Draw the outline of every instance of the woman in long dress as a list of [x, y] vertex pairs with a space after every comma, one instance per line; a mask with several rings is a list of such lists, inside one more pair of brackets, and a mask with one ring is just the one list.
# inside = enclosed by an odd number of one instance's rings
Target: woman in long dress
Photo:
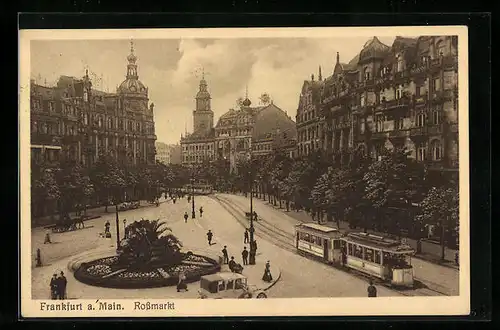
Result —
[[273, 279], [270, 270], [270, 263], [271, 262], [267, 261], [265, 267], [264, 276], [263, 274], [262, 280], [267, 282], [271, 282]]

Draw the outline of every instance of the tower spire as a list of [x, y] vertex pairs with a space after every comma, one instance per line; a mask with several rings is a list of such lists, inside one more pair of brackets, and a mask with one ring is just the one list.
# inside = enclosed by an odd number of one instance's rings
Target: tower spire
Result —
[[202, 80], [206, 79], [205, 78], [204, 66], [203, 68], [202, 66]]
[[322, 77], [321, 64], [319, 67], [319, 71], [318, 74], [319, 72], [318, 77], [319, 81], [322, 81]]
[[131, 54], [134, 54], [134, 46], [133, 39], [131, 39], [130, 44], [130, 48], [131, 46], [130, 51], [131, 49]]
[[339, 52], [337, 52], [336, 59], [337, 63], [339, 63]]
[[248, 99], [248, 84], [246, 85], [245, 98]]

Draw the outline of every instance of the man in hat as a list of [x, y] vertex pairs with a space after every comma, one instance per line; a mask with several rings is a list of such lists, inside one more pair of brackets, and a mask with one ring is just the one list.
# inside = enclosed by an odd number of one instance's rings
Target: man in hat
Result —
[[200, 213], [200, 219], [202, 217], [203, 211], [203, 207], [200, 207], [199, 211]]
[[234, 269], [236, 265], [236, 262], [234, 260], [234, 256], [232, 256], [231, 259], [228, 264], [229, 268], [232, 271], [230, 272], [234, 272]]
[[188, 215], [187, 210], [184, 214], [185, 223], [187, 223], [187, 220], [189, 216]]
[[211, 247], [212, 243], [213, 234], [210, 229], [207, 233], [207, 237], [209, 245], [210, 245]]
[[242, 252], [243, 265], [248, 265], [248, 254], [249, 254], [247, 249], [245, 246]]
[[244, 244], [249, 243], [249, 232], [247, 228], [245, 229], [244, 238]]
[[58, 299], [66, 299], [66, 292], [67, 280], [62, 270], [60, 273], [60, 275], [57, 280], [58, 281], [57, 283]]
[[224, 246], [223, 250], [222, 248], [223, 258], [223, 263], [226, 264], [230, 261], [229, 260], [227, 249], [227, 246]]
[[370, 279], [368, 288], [367, 289], [368, 297], [377, 297], [377, 290], [375, 286], [373, 284], [373, 280]]
[[108, 233], [110, 230], [110, 225], [109, 221], [106, 221], [105, 226], [105, 233]]

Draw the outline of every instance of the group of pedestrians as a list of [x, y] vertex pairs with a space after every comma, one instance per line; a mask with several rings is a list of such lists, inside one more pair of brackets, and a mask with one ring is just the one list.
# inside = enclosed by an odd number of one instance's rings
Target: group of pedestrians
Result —
[[57, 274], [53, 274], [53, 276], [50, 282], [50, 285], [51, 299], [58, 300], [67, 299], [66, 286], [67, 288], [67, 280], [62, 271], [61, 271], [59, 275], [59, 277]]

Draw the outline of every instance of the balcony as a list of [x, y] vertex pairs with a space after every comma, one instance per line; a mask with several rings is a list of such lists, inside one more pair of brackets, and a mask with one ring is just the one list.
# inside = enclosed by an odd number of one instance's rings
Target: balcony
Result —
[[56, 146], [61, 146], [61, 139], [59, 136], [51, 134], [33, 133], [31, 135], [31, 144], [49, 145]]
[[416, 67], [411, 69], [410, 72], [411, 75], [418, 75], [425, 74], [427, 69], [427, 64], [422, 64]]
[[410, 136], [413, 137], [421, 137], [426, 135], [427, 133], [426, 127], [415, 127], [410, 129]]
[[442, 134], [442, 125], [433, 125], [431, 126], [427, 126], [427, 134], [432, 135], [437, 135]]
[[394, 130], [389, 132], [389, 138], [392, 139], [397, 139], [406, 138], [408, 131], [409, 130], [399, 129], [398, 130]]
[[380, 105], [377, 110], [391, 110], [399, 108], [407, 107], [410, 103], [410, 99], [406, 98], [399, 98], [401, 99], [396, 99], [388, 101], [383, 101]]
[[385, 140], [387, 136], [387, 132], [380, 131], [382, 132], [373, 132], [371, 135], [371, 139], [374, 140]]

